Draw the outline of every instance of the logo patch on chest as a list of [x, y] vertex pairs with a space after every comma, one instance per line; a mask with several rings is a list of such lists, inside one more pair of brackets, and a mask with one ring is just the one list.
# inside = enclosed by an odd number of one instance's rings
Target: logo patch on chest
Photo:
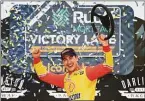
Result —
[[68, 86], [68, 88], [69, 92], [73, 92], [75, 88], [75, 84], [72, 82], [70, 82]]
[[79, 71], [73, 74], [76, 75], [83, 75], [84, 73], [84, 71], [80, 70], [82, 71]]

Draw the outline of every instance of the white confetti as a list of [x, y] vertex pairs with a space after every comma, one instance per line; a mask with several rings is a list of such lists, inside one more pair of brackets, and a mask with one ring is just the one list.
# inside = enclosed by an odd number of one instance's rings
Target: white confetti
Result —
[[121, 43], [124, 44], [124, 41], [122, 39]]
[[118, 69], [117, 73], [121, 72], [119, 71]]
[[119, 50], [124, 51], [124, 49], [121, 49]]
[[117, 76], [113, 76], [117, 79], [119, 78]]
[[34, 92], [34, 97], [36, 97], [36, 94]]
[[130, 28], [130, 23], [128, 23], [128, 28]]
[[137, 58], [137, 57], [134, 53], [134, 57]]
[[109, 87], [109, 85], [105, 85], [105, 87]]
[[38, 91], [40, 94], [41, 89], [39, 89]]

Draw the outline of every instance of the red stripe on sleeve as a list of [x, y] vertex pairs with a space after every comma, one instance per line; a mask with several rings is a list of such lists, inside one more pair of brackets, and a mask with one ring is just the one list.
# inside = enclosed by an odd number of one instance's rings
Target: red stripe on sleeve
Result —
[[41, 61], [40, 57], [38, 58], [34, 58], [33, 60], [33, 64], [36, 64], [40, 62]]
[[102, 77], [107, 74], [111, 72], [112, 72], [112, 71], [111, 67], [101, 64], [100, 64], [96, 66], [94, 66], [86, 67], [86, 73], [88, 78], [92, 81], [98, 78]]
[[107, 46], [103, 46], [103, 51], [105, 52], [109, 52], [111, 50], [109, 45]]
[[43, 76], [39, 76], [40, 80], [41, 80], [47, 83], [52, 84], [59, 87], [64, 88], [64, 80], [65, 74], [57, 74], [51, 73], [47, 73], [47, 74]]

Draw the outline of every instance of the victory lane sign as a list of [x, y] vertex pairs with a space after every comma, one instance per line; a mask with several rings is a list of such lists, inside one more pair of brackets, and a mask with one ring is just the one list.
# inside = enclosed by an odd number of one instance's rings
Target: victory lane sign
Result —
[[[40, 48], [43, 56], [48, 56], [48, 54], [53, 57], [59, 57], [59, 54], [64, 48], [69, 47], [73, 48], [75, 51], [80, 53], [82, 57], [93, 57], [98, 56], [102, 57], [103, 55], [102, 51], [102, 47], [96, 38], [96, 37], [91, 26], [90, 13], [93, 6], [93, 5], [89, 7], [85, 6], [80, 6], [76, 9], [74, 9], [66, 5], [65, 4], [63, 8], [52, 5], [49, 9], [47, 7], [47, 11], [44, 12], [45, 7], [40, 9], [42, 10], [41, 11], [33, 17], [37, 18], [41, 15], [39, 13], [43, 12], [38, 20], [34, 24], [30, 26], [26, 26], [25, 41], [25, 54], [31, 53], [29, 51], [34, 48]], [[108, 8], [111, 12], [114, 19], [115, 25], [115, 32], [111, 39], [110, 37], [109, 44], [110, 44], [112, 49], [114, 49], [113, 56], [117, 57], [118, 56], [119, 56], [120, 42], [120, 31], [121, 21], [120, 22], [121, 16], [121, 12], [119, 8], [120, 7], [108, 7]], [[93, 21], [97, 24], [97, 28], [101, 30], [98, 31], [102, 33], [107, 33], [106, 29], [102, 26], [100, 21], [99, 18], [95, 17]], [[45, 16], [47, 16], [46, 21], [42, 21], [46, 18]], [[95, 53], [94, 54], [90, 55], [91, 53]], [[119, 40], [119, 41], [115, 41], [118, 40]], [[95, 46], [98, 45], [100, 46]]]

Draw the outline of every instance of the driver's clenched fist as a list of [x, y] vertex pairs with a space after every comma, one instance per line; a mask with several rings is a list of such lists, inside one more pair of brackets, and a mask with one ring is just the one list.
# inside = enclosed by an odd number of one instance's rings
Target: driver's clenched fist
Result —
[[39, 58], [41, 53], [39, 48], [33, 48], [31, 51], [33, 59], [34, 58]]

